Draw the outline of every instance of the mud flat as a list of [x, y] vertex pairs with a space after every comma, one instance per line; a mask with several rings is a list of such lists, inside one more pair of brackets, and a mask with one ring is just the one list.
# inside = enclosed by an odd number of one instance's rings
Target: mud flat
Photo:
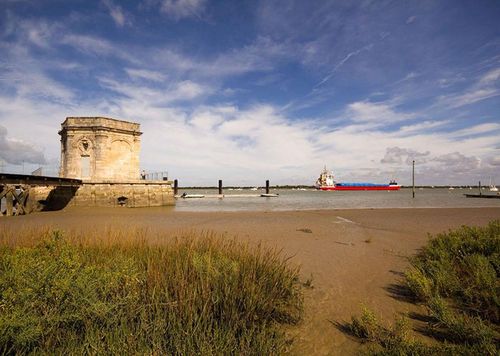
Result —
[[38, 213], [18, 217], [0, 218], [0, 230], [7, 232], [12, 231], [11, 237], [26, 231], [36, 231], [46, 228], [54, 228], [81, 233], [87, 232], [140, 230], [145, 238], [159, 239], [158, 232], [170, 236], [180, 236], [187, 231], [212, 231], [239, 239], [282, 249], [284, 254], [292, 257], [292, 262], [302, 265], [303, 280], [312, 279], [312, 288], [305, 288], [305, 306], [304, 321], [290, 331], [295, 337], [292, 354], [336, 355], [354, 354], [364, 347], [341, 331], [336, 325], [350, 320], [351, 315], [359, 313], [361, 302], [376, 311], [383, 319], [392, 320], [395, 313], [414, 311], [418, 308], [393, 294], [393, 286], [401, 277], [401, 273], [407, 266], [406, 256], [411, 255], [427, 241], [428, 232], [433, 234], [463, 225], [484, 225], [494, 219], [500, 219], [500, 208], [463, 208], [322, 210], [318, 211], [180, 212], [168, 208], [112, 209], [70, 208], [57, 212]]

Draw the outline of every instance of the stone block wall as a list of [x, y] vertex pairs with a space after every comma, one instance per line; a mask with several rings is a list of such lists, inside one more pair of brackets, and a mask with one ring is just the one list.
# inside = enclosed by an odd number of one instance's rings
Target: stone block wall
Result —
[[170, 183], [149, 181], [146, 183], [86, 183], [81, 186], [76, 193], [70, 204], [72, 206], [115, 206], [138, 207], [149, 207], [175, 205], [175, 200], [172, 187]]
[[32, 206], [32, 211], [53, 210], [59, 210], [67, 206], [96, 207], [154, 207], [175, 205], [175, 201], [171, 181], [148, 181], [140, 183], [133, 182], [125, 183], [116, 183], [112, 182], [98, 183], [85, 183], [79, 187], [34, 187], [30, 193], [30, 206]]

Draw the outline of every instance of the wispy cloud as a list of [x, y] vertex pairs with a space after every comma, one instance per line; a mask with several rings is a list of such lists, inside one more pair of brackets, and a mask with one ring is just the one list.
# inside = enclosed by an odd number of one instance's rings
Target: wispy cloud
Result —
[[500, 68], [495, 68], [480, 76], [473, 85], [469, 87], [463, 92], [451, 95], [443, 96], [438, 100], [438, 104], [447, 106], [451, 108], [457, 108], [476, 103], [500, 95], [500, 91], [499, 87], [495, 85], [500, 79]]
[[407, 24], [411, 24], [416, 20], [416, 16], [411, 16], [407, 18], [406, 23]]
[[156, 82], [162, 82], [166, 80], [167, 76], [161, 72], [150, 70], [145, 69], [141, 69], [125, 68], [126, 73], [132, 78], [134, 79], [138, 79], [151, 81]]
[[144, 85], [121, 81], [109, 78], [100, 78], [100, 82], [102, 86], [130, 99], [146, 103], [155, 106], [159, 106], [178, 101], [189, 101], [203, 95], [207, 95], [212, 90], [208, 87], [198, 83], [187, 80], [156, 88], [149, 87]]
[[351, 58], [358, 55], [363, 52], [366, 51], [370, 50], [373, 46], [373, 44], [369, 44], [359, 49], [349, 53], [340, 61], [336, 64], [332, 70], [318, 83], [315, 85], [315, 89], [316, 88], [322, 85], [331, 79], [336, 72]]
[[425, 121], [410, 125], [406, 125], [402, 126], [399, 128], [399, 132], [402, 134], [412, 135], [416, 133], [428, 132], [436, 128], [441, 127], [447, 125], [452, 121], [448, 120], [444, 120], [440, 121]]
[[474, 126], [459, 130], [449, 133], [450, 137], [461, 138], [467, 136], [471, 136], [489, 134], [500, 134], [500, 123], [483, 123], [485, 124], [474, 125]]
[[367, 101], [361, 101], [359, 102], [355, 102], [348, 105], [347, 114], [348, 118], [355, 122], [369, 122], [385, 126], [401, 121], [407, 120], [415, 117], [414, 113], [405, 113], [396, 111], [393, 105], [384, 102], [378, 103]]
[[107, 40], [99, 37], [70, 33], [63, 36], [58, 42], [72, 47], [79, 51], [88, 55], [99, 56], [105, 56], [124, 59], [132, 63], [137, 63], [136, 56]]
[[130, 25], [131, 23], [121, 6], [117, 5], [111, 0], [102, 0], [102, 2], [106, 7], [108, 10], [110, 15], [115, 23], [118, 27], [123, 27], [126, 25]]
[[171, 17], [176, 20], [178, 20], [191, 17], [200, 19], [205, 9], [206, 4], [206, 0], [163, 0], [160, 6], [161, 12]]

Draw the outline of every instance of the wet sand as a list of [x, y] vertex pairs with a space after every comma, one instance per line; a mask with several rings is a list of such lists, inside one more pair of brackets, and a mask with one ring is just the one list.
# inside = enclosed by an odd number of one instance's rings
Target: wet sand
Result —
[[500, 208], [379, 209], [262, 212], [177, 212], [170, 208], [124, 209], [109, 209], [74, 208], [56, 212], [39, 213], [18, 217], [0, 218], [0, 228], [13, 231], [49, 227], [65, 230], [136, 229], [146, 229], [152, 232], [164, 232], [172, 236], [194, 231], [211, 231], [254, 243], [258, 242], [281, 249], [286, 256], [293, 256], [291, 262], [301, 265], [301, 271], [304, 281], [312, 276], [313, 289], [305, 289], [305, 306], [304, 321], [290, 331], [295, 337], [292, 354], [337, 355], [354, 354], [364, 347], [340, 330], [336, 325], [350, 320], [351, 316], [359, 312], [362, 303], [371, 308], [384, 320], [390, 321], [396, 313], [418, 311], [418, 307], [396, 297], [391, 291], [391, 286], [401, 278], [401, 273], [408, 265], [405, 257], [411, 255], [427, 241], [428, 232], [433, 234], [463, 225], [484, 225], [494, 219], [500, 219]]

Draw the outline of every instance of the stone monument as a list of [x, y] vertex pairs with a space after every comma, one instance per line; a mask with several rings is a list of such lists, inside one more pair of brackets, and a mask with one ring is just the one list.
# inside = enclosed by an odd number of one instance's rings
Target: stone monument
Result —
[[45, 202], [45, 206], [50, 208], [70, 206], [108, 207], [115, 206], [144, 207], [174, 205], [175, 201], [171, 181], [165, 180], [149, 180], [141, 179], [139, 158], [141, 133], [139, 124], [105, 117], [67, 117], [62, 124], [59, 133], [61, 137], [61, 162], [59, 176], [63, 178], [73, 178], [82, 180], [82, 184], [76, 188], [72, 187], [66, 188], [40, 187], [32, 193], [34, 199], [39, 202]]
[[61, 139], [61, 156], [60, 177], [81, 179], [88, 182], [121, 182], [139, 180], [140, 176], [139, 167], [140, 137], [140, 124], [103, 117], [67, 117], [65, 121], [61, 124], [62, 128], [59, 132]]

